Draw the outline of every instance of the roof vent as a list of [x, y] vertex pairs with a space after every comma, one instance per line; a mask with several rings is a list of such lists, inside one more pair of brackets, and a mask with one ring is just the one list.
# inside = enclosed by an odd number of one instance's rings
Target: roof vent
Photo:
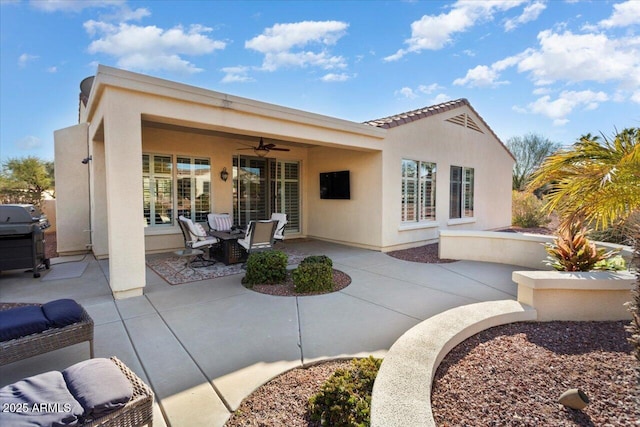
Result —
[[481, 129], [470, 116], [465, 113], [446, 119], [445, 121], [464, 127], [471, 129], [480, 133], [485, 133]]

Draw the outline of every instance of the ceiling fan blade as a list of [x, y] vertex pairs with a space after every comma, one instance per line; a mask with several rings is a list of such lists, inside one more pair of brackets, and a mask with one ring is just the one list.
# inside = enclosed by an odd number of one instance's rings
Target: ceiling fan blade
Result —
[[290, 151], [290, 149], [282, 148], [270, 148], [270, 150], [275, 151]]
[[267, 149], [273, 149], [276, 145], [272, 143], [268, 143], [270, 144], [264, 144], [263, 147]]

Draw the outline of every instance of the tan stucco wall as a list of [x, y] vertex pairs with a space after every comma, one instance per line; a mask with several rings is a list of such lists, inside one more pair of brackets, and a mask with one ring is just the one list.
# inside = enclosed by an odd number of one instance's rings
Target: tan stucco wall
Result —
[[90, 241], [90, 235], [88, 231], [90, 227], [89, 198], [89, 166], [80, 162], [87, 156], [87, 146], [88, 124], [82, 123], [77, 125], [55, 131], [54, 136], [56, 195], [56, 212], [57, 250], [61, 255], [85, 252]]
[[[513, 158], [469, 107], [465, 106], [424, 118], [389, 129], [384, 142], [383, 179], [384, 184], [383, 225], [383, 250], [396, 249], [438, 239], [438, 229], [464, 229], [483, 230], [509, 226], [511, 222], [511, 190]], [[436, 222], [422, 226], [418, 224], [401, 224], [401, 159], [408, 159], [437, 163], [436, 184]], [[464, 220], [455, 225], [449, 220], [450, 166], [473, 167], [475, 176], [474, 193], [474, 222]], [[468, 114], [482, 129], [483, 133], [444, 121], [464, 113]]]
[[595, 321], [626, 320], [632, 317], [624, 303], [632, 300], [632, 290], [635, 284], [635, 276], [626, 271], [616, 272], [569, 272], [547, 271], [515, 271], [512, 280], [518, 284], [518, 302], [529, 305], [537, 310], [539, 321], [567, 320], [576, 321]]
[[[305, 214], [308, 220], [307, 234], [312, 237], [380, 250], [381, 245], [381, 221], [382, 189], [383, 185], [380, 172], [382, 157], [381, 152], [366, 152], [318, 147], [309, 149], [305, 179], [307, 183]], [[323, 172], [341, 171], [350, 170], [350, 200], [334, 200], [320, 199], [319, 174]]]

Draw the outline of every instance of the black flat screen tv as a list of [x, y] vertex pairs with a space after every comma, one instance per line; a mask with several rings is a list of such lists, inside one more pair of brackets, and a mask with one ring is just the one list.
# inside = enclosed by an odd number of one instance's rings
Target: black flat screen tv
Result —
[[347, 169], [346, 171], [326, 172], [320, 174], [320, 199], [350, 199], [350, 173]]

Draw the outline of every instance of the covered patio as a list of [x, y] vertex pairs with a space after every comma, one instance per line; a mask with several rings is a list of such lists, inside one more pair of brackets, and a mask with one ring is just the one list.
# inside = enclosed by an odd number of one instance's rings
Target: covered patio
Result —
[[[44, 302], [58, 298], [74, 298], [86, 308], [95, 321], [95, 351], [97, 357], [117, 356], [153, 388], [157, 401], [154, 411], [154, 426], [222, 426], [230, 414], [251, 391], [282, 371], [327, 358], [375, 355], [382, 357], [403, 333], [423, 320], [454, 307], [482, 301], [515, 300], [516, 286], [511, 279], [512, 272], [521, 268], [515, 266], [469, 261], [461, 261], [448, 264], [423, 264], [399, 260], [379, 252], [310, 239], [286, 241], [285, 246], [305, 254], [325, 254], [334, 260], [334, 267], [350, 275], [353, 283], [341, 291], [318, 296], [294, 297], [278, 297], [259, 294], [243, 287], [238, 275], [172, 286], [145, 266], [146, 286], [144, 295], [122, 300], [114, 299], [110, 284], [110, 261], [80, 256], [55, 260], [53, 268], [38, 280], [20, 270], [4, 272], [0, 275], [0, 294], [2, 302]], [[59, 370], [89, 357], [88, 343], [83, 343], [0, 367], [1, 386], [48, 370]], [[56, 271], [56, 262], [88, 263], [82, 274], [75, 278], [46, 280], [47, 276]]]

